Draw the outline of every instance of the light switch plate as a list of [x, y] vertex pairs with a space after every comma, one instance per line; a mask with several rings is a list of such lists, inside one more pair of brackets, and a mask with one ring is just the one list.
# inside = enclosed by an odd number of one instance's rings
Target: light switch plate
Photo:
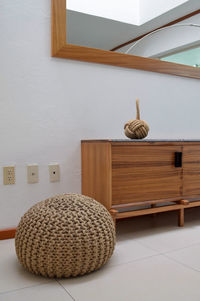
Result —
[[49, 178], [50, 182], [56, 182], [60, 181], [60, 169], [59, 164], [49, 164]]
[[29, 184], [38, 183], [39, 179], [38, 165], [36, 164], [32, 165], [27, 165], [27, 181]]
[[15, 184], [15, 167], [13, 166], [5, 166], [7, 167], [3, 167], [3, 173], [4, 185], [10, 185]]

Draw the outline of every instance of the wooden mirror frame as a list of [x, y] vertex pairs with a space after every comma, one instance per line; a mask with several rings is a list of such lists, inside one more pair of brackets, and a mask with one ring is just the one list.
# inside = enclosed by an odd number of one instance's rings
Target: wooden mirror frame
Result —
[[51, 0], [51, 24], [52, 46], [52, 56], [55, 57], [97, 63], [142, 70], [162, 73], [186, 77], [200, 79], [200, 68], [162, 61], [154, 59], [136, 56], [120, 53], [92, 48], [68, 44], [66, 40], [66, 0]]

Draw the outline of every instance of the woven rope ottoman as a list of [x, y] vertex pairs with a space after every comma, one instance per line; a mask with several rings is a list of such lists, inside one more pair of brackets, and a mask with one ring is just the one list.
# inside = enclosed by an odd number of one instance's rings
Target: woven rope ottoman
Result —
[[16, 253], [19, 260], [26, 269], [33, 273], [49, 277], [68, 277], [82, 275], [98, 269], [108, 261], [114, 251], [115, 241], [115, 227], [111, 216], [105, 207], [93, 199], [79, 194], [63, 194], [45, 200], [38, 203], [28, 210], [21, 219], [16, 231], [15, 241]]

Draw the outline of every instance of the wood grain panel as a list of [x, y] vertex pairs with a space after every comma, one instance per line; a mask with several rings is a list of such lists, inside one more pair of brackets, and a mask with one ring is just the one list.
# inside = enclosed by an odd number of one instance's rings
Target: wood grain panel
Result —
[[181, 205], [168, 205], [170, 206], [165, 206], [161, 207], [146, 209], [139, 210], [124, 212], [118, 212], [116, 215], [117, 219], [126, 218], [130, 217], [146, 215], [151, 214], [164, 212], [171, 211], [179, 210], [184, 207]]
[[122, 204], [126, 204], [130, 202], [146, 201], [151, 200], [173, 198], [180, 197], [182, 193], [182, 185], [181, 180], [182, 172], [182, 168], [174, 168], [174, 152], [181, 152], [182, 148], [178, 146], [144, 146], [146, 147], [138, 146], [134, 147], [133, 146], [112, 146], [112, 168], [113, 172], [112, 175], [113, 205]]
[[56, 56], [59, 51], [66, 43], [66, 2], [62, 0], [52, 0], [51, 3], [51, 44], [52, 56]]
[[185, 145], [184, 147], [183, 158], [183, 190], [184, 196], [191, 195], [200, 195], [200, 142], [199, 145], [193, 146], [189, 146]]
[[112, 193], [112, 188], [111, 155], [111, 144], [107, 142], [108, 143], [86, 143], [82, 142], [81, 147], [82, 145], [82, 194], [89, 196], [95, 199], [104, 205], [107, 209], [111, 209]]
[[110, 65], [129, 68], [133, 69], [137, 69], [147, 71], [157, 72], [186, 77], [195, 78], [200, 78], [200, 72], [199, 68], [163, 61], [158, 60], [154, 59], [136, 56], [120, 53], [109, 51], [92, 48], [79, 46], [67, 44], [61, 48], [54, 56], [56, 57], [65, 58], [82, 61]]
[[132, 208], [136, 206], [154, 206], [167, 203], [177, 204], [175, 203], [185, 205], [189, 203], [190, 202], [186, 200], [182, 200], [182, 197], [175, 197], [177, 198], [172, 198], [153, 200], [147, 201], [133, 202], [126, 204], [122, 204], [114, 205], [113, 204], [112, 209], [118, 210], [123, 209], [128, 209]]
[[16, 229], [17, 228], [7, 228], [9, 229], [4, 229], [0, 230], [0, 240], [10, 239], [15, 237]]
[[66, 38], [66, 0], [52, 0], [52, 9], [51, 13], [52, 19], [52, 56], [56, 57], [76, 60], [96, 63], [112, 65], [122, 67], [131, 68], [155, 72], [157, 72], [187, 77], [200, 79], [200, 69], [194, 67], [178, 64], [167, 62], [149, 58], [146, 58], [119, 53], [111, 51], [107, 51], [93, 48], [84, 47], [68, 44], [67, 45]]
[[191, 201], [193, 202], [188, 202], [190, 203], [186, 206], [186, 210], [187, 208], [200, 207], [200, 201]]

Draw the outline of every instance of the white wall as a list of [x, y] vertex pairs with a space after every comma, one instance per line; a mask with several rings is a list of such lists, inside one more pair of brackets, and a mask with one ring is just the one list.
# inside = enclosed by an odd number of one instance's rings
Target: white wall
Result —
[[189, 0], [150, 0], [122, 0], [94, 0], [67, 0], [67, 9], [83, 13], [118, 21], [131, 24], [140, 25], [167, 12], [188, 1]]
[[[67, 9], [72, 10], [83, 13], [105, 18], [122, 22], [126, 23], [135, 24], [139, 25], [140, 13], [139, 9], [140, 1], [141, 0], [125, 0], [121, 1], [111, 0], [83, 0], [85, 1], [79, 0], [67, 0]], [[182, 0], [178, 0], [176, 1], [180, 1]]]
[[[142, 71], [53, 58], [50, 55], [50, 0], [0, 0], [0, 162], [1, 166], [12, 164], [16, 164], [16, 185], [4, 186], [3, 181], [2, 168], [0, 168], [0, 229], [9, 227], [16, 226], [22, 214], [31, 206], [37, 202], [55, 194], [67, 192], [81, 192], [81, 173], [80, 140], [94, 138], [125, 138], [123, 132], [123, 126], [126, 121], [135, 116], [135, 100], [137, 96], [141, 101], [141, 117], [150, 123], [150, 131], [149, 138], [200, 138], [200, 123], [199, 80]], [[40, 182], [36, 184], [26, 184], [26, 163], [38, 163], [40, 167]], [[49, 162], [58, 162], [61, 167], [61, 181], [57, 183], [48, 183], [48, 166]]]

